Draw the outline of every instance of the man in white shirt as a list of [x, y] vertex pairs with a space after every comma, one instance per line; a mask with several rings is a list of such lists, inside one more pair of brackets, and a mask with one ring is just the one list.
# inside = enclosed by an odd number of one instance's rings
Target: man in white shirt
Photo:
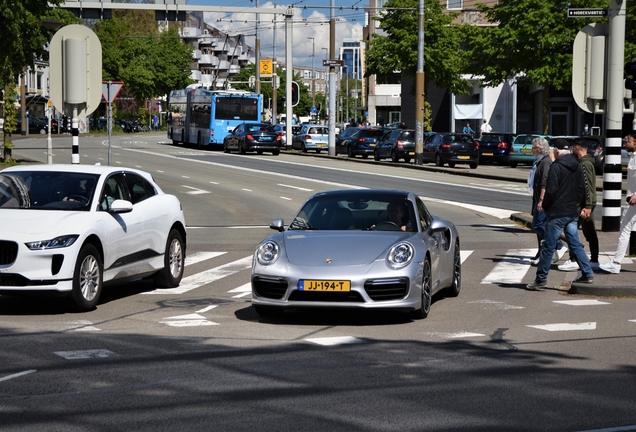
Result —
[[481, 133], [487, 133], [492, 131], [492, 127], [489, 124], [485, 118], [483, 121], [483, 123], [480, 128]]

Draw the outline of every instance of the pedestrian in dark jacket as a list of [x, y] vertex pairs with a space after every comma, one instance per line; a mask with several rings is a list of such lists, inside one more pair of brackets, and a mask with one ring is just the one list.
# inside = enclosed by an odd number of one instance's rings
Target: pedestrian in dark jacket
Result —
[[[599, 243], [595, 225], [594, 210], [597, 202], [596, 193], [596, 174], [594, 157], [588, 153], [588, 143], [595, 146], [592, 141], [588, 141], [580, 138], [574, 141], [574, 154], [579, 161], [584, 173], [584, 205], [580, 210], [578, 224], [581, 228], [584, 236], [589, 245], [590, 253], [590, 263], [593, 268], [599, 266], [598, 260], [599, 252]], [[577, 271], [580, 267], [574, 255], [570, 252], [570, 259], [558, 267], [561, 271]]]
[[593, 272], [586, 254], [579, 241], [578, 234], [578, 222], [579, 210], [584, 204], [584, 175], [578, 160], [565, 148], [560, 148], [558, 144], [555, 150], [556, 159], [549, 170], [544, 197], [539, 204], [546, 214], [546, 230], [535, 279], [532, 283], [527, 285], [527, 289], [535, 290], [547, 286], [547, 278], [552, 260], [553, 252], [560, 234], [563, 232], [569, 247], [580, 265], [582, 275], [573, 282], [593, 283]]

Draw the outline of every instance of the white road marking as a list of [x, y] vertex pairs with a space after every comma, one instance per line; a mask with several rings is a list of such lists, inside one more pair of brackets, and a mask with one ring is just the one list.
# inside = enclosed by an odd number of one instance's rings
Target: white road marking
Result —
[[226, 254], [226, 252], [198, 252], [196, 253], [190, 254], [186, 257], [185, 262], [185, 266], [187, 266], [210, 259]]
[[460, 250], [460, 258], [462, 263], [475, 251], [470, 250], [468, 251]]
[[503, 302], [500, 302], [488, 300], [477, 300], [479, 301], [468, 302], [468, 304], [481, 304], [488, 305], [483, 309], [498, 310], [522, 309], [526, 307], [509, 305]]
[[87, 350], [69, 351], [65, 351], [55, 352], [53, 353], [68, 360], [82, 359], [97, 358], [106, 358], [115, 355], [112, 351], [104, 349], [96, 349], [94, 350]]
[[208, 191], [204, 190], [190, 186], [186, 185], [182, 185], [182, 187], [190, 189], [192, 189], [192, 191], [186, 193], [191, 195], [206, 194], [211, 193]]
[[244, 270], [250, 269], [252, 264], [252, 257], [251, 255], [239, 260], [205, 271], [196, 274], [183, 279], [179, 287], [166, 289], [158, 289], [148, 292], [142, 293], [147, 295], [152, 294], [158, 294], [162, 295], [173, 294], [182, 294], [189, 291], [210, 283], [214, 282], [225, 277]]
[[312, 189], [304, 188], [292, 185], [281, 184], [277, 184], [278, 186], [290, 188], [296, 189], [298, 190], [310, 192], [313, 191]]
[[291, 201], [292, 199], [290, 198], [281, 196], [280, 198], [284, 200], [288, 200]]
[[596, 322], [587, 322], [585, 323], [562, 323], [542, 325], [527, 325], [527, 327], [536, 328], [542, 330], [551, 331], [565, 331], [588, 330], [596, 330]]
[[331, 337], [315, 338], [311, 338], [305, 339], [306, 341], [325, 346], [330, 346], [350, 344], [354, 344], [365, 343], [363, 339], [356, 338], [351, 336], [343, 336], [339, 337]]
[[593, 299], [584, 299], [582, 300], [577, 300], [555, 301], [552, 302], [562, 304], [568, 305], [575, 306], [582, 306], [599, 305], [603, 305], [612, 304], [608, 302], [605, 302]]
[[529, 259], [535, 255], [537, 248], [532, 249], [524, 249], [508, 250], [500, 262], [498, 262], [491, 272], [481, 281], [481, 284], [508, 283], [520, 283], [530, 268]]
[[636, 323], [636, 320], [628, 320], [628, 321]]
[[491, 207], [475, 205], [461, 202], [457, 202], [439, 199], [423, 197], [421, 195], [420, 197], [423, 201], [436, 202], [449, 205], [457, 206], [483, 213], [496, 217], [500, 219], [510, 219], [510, 215], [520, 212], [505, 209], [493, 208]]
[[246, 284], [228, 291], [228, 293], [240, 293], [231, 297], [233, 298], [240, 298], [245, 297], [251, 294], [252, 290], [251, 287], [251, 283], [246, 283]]
[[242, 190], [250, 192], [254, 191], [253, 190], [245, 188], [242, 188]]
[[486, 335], [480, 333], [466, 332], [447, 333], [445, 332], [424, 332], [424, 334], [434, 337], [444, 339], [464, 338], [477, 337], [482, 337]]
[[0, 378], [0, 382], [5, 381], [29, 374], [33, 373], [37, 371], [37, 370], [32, 369], [34, 370], [28, 370], [14, 374], [10, 375]]
[[186, 327], [205, 326], [209, 326], [220, 325], [214, 322], [208, 321], [205, 317], [198, 314], [188, 314], [177, 316], [167, 317], [164, 319], [170, 321], [159, 321], [160, 324], [165, 324], [169, 326], [176, 327]]
[[219, 305], [210, 305], [203, 309], [196, 311], [197, 314], [202, 313], [208, 312], [209, 311], [217, 307]]

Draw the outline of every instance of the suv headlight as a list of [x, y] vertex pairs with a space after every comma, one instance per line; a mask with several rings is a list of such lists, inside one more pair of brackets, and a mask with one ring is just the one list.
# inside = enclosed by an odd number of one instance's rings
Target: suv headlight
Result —
[[398, 243], [390, 249], [386, 259], [388, 266], [394, 269], [400, 269], [408, 265], [412, 262], [414, 255], [414, 249], [412, 245], [408, 243]]
[[280, 249], [277, 243], [273, 241], [266, 241], [258, 247], [256, 254], [257, 259], [260, 264], [265, 266], [273, 264], [278, 258], [280, 253]]
[[64, 235], [48, 240], [43, 240], [24, 243], [31, 250], [38, 250], [55, 249], [67, 247], [72, 245], [77, 239], [80, 235]]

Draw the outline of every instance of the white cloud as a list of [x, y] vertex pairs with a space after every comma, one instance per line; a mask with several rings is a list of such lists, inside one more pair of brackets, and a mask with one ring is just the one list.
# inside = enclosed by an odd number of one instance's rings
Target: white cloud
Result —
[[[294, 65], [311, 66], [313, 42], [307, 37], [315, 37], [315, 68], [322, 68], [322, 60], [328, 56], [324, 48], [329, 48], [329, 9], [310, 9], [294, 8], [292, 39], [292, 53]], [[260, 18], [259, 35], [262, 58], [271, 58], [274, 54], [274, 47], [277, 60], [284, 62], [285, 58], [285, 19], [283, 15], [277, 15], [275, 24], [273, 15], [261, 14]], [[235, 13], [231, 14], [213, 13], [205, 13], [205, 21], [210, 25], [232, 36], [243, 34], [245, 38], [247, 45], [253, 48], [255, 44], [256, 26], [256, 15], [252, 13]], [[344, 13], [340, 11], [335, 15], [336, 25], [336, 53], [332, 56], [337, 59], [343, 38], [354, 38], [361, 39], [364, 22], [364, 12], [360, 10], [356, 11], [349, 10]], [[274, 4], [270, 1], [260, 5], [261, 8], [273, 8]], [[287, 10], [287, 5], [276, 4], [276, 9]], [[276, 30], [276, 37], [274, 40], [274, 26]]]

